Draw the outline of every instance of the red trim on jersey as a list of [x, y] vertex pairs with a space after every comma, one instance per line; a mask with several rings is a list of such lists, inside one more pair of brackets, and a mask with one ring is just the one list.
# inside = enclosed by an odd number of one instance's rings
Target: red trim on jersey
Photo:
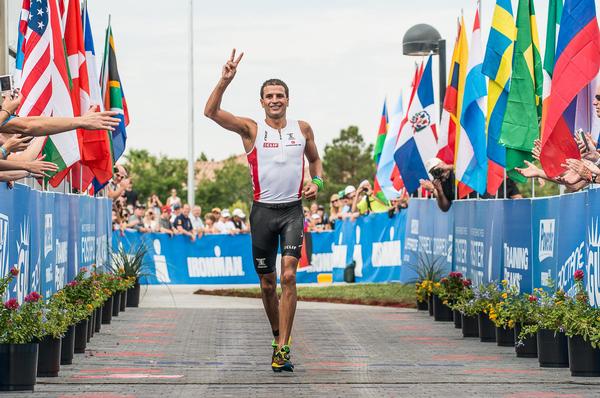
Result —
[[304, 154], [302, 154], [302, 175], [300, 183], [300, 185], [298, 193], [298, 198], [301, 198], [303, 186], [304, 176], [305, 165], [305, 161]]
[[250, 168], [252, 178], [252, 182], [254, 193], [254, 200], [259, 200], [261, 191], [260, 187], [258, 171], [258, 159], [257, 150], [255, 146], [249, 154], [247, 154], [247, 158]]

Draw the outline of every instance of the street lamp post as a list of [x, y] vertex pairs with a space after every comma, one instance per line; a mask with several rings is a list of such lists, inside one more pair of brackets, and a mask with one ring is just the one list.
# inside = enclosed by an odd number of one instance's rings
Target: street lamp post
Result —
[[441, 117], [446, 87], [446, 42], [435, 28], [427, 24], [417, 24], [408, 29], [403, 38], [403, 55], [416, 56], [425, 56], [431, 53], [435, 54], [439, 56], [439, 87], [440, 109], [440, 117]]

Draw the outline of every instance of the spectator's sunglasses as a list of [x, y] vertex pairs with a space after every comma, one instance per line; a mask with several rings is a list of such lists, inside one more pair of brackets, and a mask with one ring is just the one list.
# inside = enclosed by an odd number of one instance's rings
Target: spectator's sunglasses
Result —
[[339, 201], [339, 199], [334, 199], [336, 200], [331, 200], [330, 203], [333, 204]]
[[600, 101], [600, 94], [596, 94], [595, 97], [596, 100], [599, 101]]

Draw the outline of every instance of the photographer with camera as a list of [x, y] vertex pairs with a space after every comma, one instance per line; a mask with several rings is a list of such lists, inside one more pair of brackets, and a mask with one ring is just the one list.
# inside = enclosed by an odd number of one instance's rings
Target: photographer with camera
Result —
[[372, 187], [368, 180], [363, 180], [359, 185], [357, 192], [353, 199], [352, 208], [351, 212], [354, 214], [365, 215], [365, 214], [387, 212], [390, 207], [389, 203], [381, 199], [374, 195]]
[[431, 158], [425, 162], [425, 167], [430, 177], [430, 180], [420, 180], [421, 187], [432, 194], [436, 198], [438, 206], [443, 212], [447, 212], [450, 208], [455, 196], [455, 176], [453, 170], [453, 166], [445, 163], [440, 158]]

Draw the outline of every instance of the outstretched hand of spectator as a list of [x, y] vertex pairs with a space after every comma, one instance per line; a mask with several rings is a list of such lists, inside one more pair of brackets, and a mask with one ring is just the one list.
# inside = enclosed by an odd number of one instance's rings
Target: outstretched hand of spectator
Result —
[[27, 149], [33, 137], [29, 136], [11, 135], [6, 141], [3, 146], [9, 153], [15, 152], [19, 152]]
[[572, 170], [568, 170], [560, 176], [556, 178], [556, 181], [563, 184], [568, 185], [573, 185], [578, 183], [583, 180], [581, 176], [576, 172]]
[[120, 122], [120, 119], [116, 118], [119, 112], [111, 111], [96, 112], [96, 107], [92, 106], [84, 115], [78, 118], [80, 123], [80, 128], [84, 129], [93, 130], [105, 130], [114, 131], [114, 127], [118, 126]]
[[39, 177], [39, 178], [48, 176], [45, 172], [55, 172], [58, 170], [58, 166], [51, 162], [43, 161], [46, 155], [44, 155], [39, 158], [33, 161], [24, 162], [25, 164], [25, 169], [31, 173], [35, 177]]
[[7, 110], [10, 114], [14, 114], [18, 108], [22, 99], [22, 96], [18, 88], [14, 91], [14, 95], [8, 94], [3, 95], [2, 109]]
[[532, 150], [532, 156], [534, 159], [539, 161], [540, 160], [541, 152], [541, 140], [537, 139], [535, 140], [534, 141], [534, 146]]
[[[593, 139], [590, 133], [585, 133], [584, 136], [586, 142], [584, 142], [578, 134], [575, 134], [575, 139], [582, 158], [585, 159], [590, 160], [594, 162], [600, 159], [600, 155], [596, 149], [597, 143]], [[587, 150], [589, 146], [590, 150]]]
[[532, 163], [526, 160], [523, 162], [525, 163], [527, 167], [523, 168], [515, 168], [516, 171], [520, 174], [527, 178], [541, 177], [541, 169]]
[[579, 159], [567, 159], [565, 164], [560, 165], [568, 170], [569, 170], [579, 175], [583, 179], [590, 181], [592, 177], [592, 173], [583, 161]]

